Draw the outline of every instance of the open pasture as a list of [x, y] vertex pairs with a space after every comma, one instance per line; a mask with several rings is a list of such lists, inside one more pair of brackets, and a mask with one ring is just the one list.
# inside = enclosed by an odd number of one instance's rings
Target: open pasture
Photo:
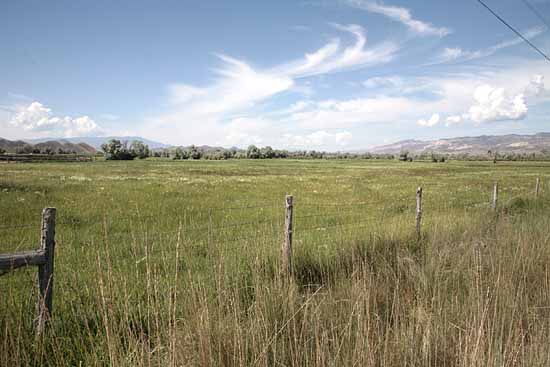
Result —
[[[453, 162], [443, 163], [347, 160], [280, 160], [186, 161], [150, 160], [127, 162], [0, 164], [0, 253], [37, 248], [42, 207], [57, 207], [54, 314], [49, 330], [37, 341], [33, 335], [36, 269], [22, 269], [0, 276], [0, 365], [208, 365], [247, 366], [251, 365], [482, 366], [548, 366], [550, 329], [550, 236], [550, 164], [539, 162]], [[280, 249], [284, 238], [285, 194], [294, 195], [293, 279], [280, 274]], [[419, 185], [424, 189], [422, 238], [415, 237], [415, 193]], [[500, 182], [499, 209], [495, 213], [490, 209], [493, 181]], [[540, 196], [535, 200], [535, 181], [539, 176], [542, 183]]]

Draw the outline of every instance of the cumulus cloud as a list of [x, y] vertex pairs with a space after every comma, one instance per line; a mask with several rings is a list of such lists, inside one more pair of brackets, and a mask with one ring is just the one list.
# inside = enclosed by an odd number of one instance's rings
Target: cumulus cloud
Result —
[[417, 123], [419, 126], [428, 127], [432, 127], [437, 125], [440, 121], [440, 116], [438, 113], [434, 113], [428, 120], [422, 119], [418, 120]]
[[402, 7], [386, 5], [375, 1], [367, 0], [348, 0], [348, 3], [353, 6], [370, 12], [383, 15], [395, 21], [397, 21], [403, 24], [415, 33], [420, 35], [444, 37], [452, 32], [449, 28], [443, 27], [437, 27], [429, 23], [413, 18], [410, 10], [406, 8]]
[[17, 107], [15, 113], [10, 122], [11, 125], [21, 128], [26, 131], [41, 132], [59, 133], [67, 137], [76, 136], [99, 132], [101, 130], [94, 120], [87, 116], [83, 116], [74, 118], [66, 116], [64, 117], [53, 116], [50, 108], [36, 101], [25, 107]]
[[504, 88], [495, 88], [489, 85], [480, 85], [474, 92], [474, 99], [476, 104], [471, 107], [468, 112], [469, 119], [478, 124], [498, 121], [515, 120], [520, 120], [526, 117], [528, 111], [523, 94], [512, 95], [512, 96], [506, 94]]
[[549, 90], [545, 89], [544, 76], [540, 74], [536, 74], [538, 75], [533, 75], [530, 82], [525, 89], [525, 94], [527, 98], [536, 99], [542, 98], [550, 96]]

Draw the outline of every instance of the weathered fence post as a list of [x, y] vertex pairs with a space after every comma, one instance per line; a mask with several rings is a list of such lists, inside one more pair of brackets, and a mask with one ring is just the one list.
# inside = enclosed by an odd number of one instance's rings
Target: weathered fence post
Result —
[[292, 245], [293, 223], [293, 196], [288, 194], [285, 198], [285, 227], [284, 240], [282, 248], [282, 270], [289, 275], [293, 274], [292, 273]]
[[41, 334], [52, 313], [53, 280], [54, 264], [55, 236], [55, 230], [56, 208], [44, 208], [42, 213], [41, 236], [41, 249], [44, 253], [45, 259], [45, 263], [40, 265], [38, 271], [38, 277], [39, 297], [37, 305], [37, 311], [38, 313], [36, 327], [37, 335]]
[[421, 234], [421, 230], [422, 210], [422, 187], [418, 187], [416, 193], [416, 232], [418, 237], [420, 238]]
[[498, 198], [498, 181], [495, 181], [493, 187], [492, 207], [492, 208], [495, 212], [497, 210]]
[[536, 181], [535, 194], [535, 198], [538, 198], [540, 190], [540, 178], [538, 177], [537, 176]]

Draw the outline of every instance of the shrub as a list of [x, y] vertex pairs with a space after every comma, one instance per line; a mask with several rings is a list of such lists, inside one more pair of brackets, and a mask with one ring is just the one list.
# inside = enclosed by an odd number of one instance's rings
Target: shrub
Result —
[[102, 145], [101, 147], [104, 152], [105, 160], [134, 160], [135, 156], [127, 147], [127, 143], [116, 139], [111, 139], [110, 141]]
[[150, 153], [150, 151], [148, 145], [147, 145], [142, 142], [138, 140], [134, 141], [133, 141], [130, 147], [130, 150], [131, 154], [140, 159], [143, 159], [149, 157]]

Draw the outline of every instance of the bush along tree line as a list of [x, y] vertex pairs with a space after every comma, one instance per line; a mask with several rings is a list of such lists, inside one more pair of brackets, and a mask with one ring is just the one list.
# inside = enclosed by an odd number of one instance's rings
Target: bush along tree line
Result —
[[207, 146], [199, 147], [193, 145], [188, 147], [181, 147], [156, 150], [151, 154], [155, 157], [171, 158], [175, 160], [199, 159], [212, 160], [243, 159], [283, 159], [287, 158], [294, 159], [368, 159], [372, 158], [383, 159], [395, 159], [391, 154], [375, 155], [368, 153], [329, 152], [310, 150], [302, 150], [294, 151], [274, 149], [270, 146], [262, 147], [251, 145], [246, 149], [241, 149], [234, 147], [229, 149], [218, 147], [211, 147]]
[[332, 152], [309, 150], [300, 150], [294, 151], [274, 149], [270, 146], [262, 147], [251, 145], [246, 149], [202, 146], [175, 147], [151, 150], [147, 145], [140, 141], [134, 141], [130, 144], [114, 139], [101, 146], [106, 160], [132, 160], [136, 158], [143, 159], [149, 157], [166, 158], [176, 160], [201, 160], [256, 159], [372, 159], [398, 160], [404, 162], [423, 161], [438, 163], [443, 163], [451, 159], [455, 160], [482, 161], [492, 160], [496, 163], [498, 161], [527, 161], [550, 160], [550, 151], [543, 151], [536, 153], [499, 153], [490, 151], [486, 154], [438, 154], [430, 151], [417, 154], [411, 154], [405, 150], [397, 155], [389, 154], [382, 154], [343, 152]]
[[101, 146], [106, 160], [132, 160], [135, 158], [143, 159], [150, 156], [149, 146], [140, 141], [133, 141], [129, 147], [126, 141], [122, 142], [116, 139], [112, 139], [106, 143]]

